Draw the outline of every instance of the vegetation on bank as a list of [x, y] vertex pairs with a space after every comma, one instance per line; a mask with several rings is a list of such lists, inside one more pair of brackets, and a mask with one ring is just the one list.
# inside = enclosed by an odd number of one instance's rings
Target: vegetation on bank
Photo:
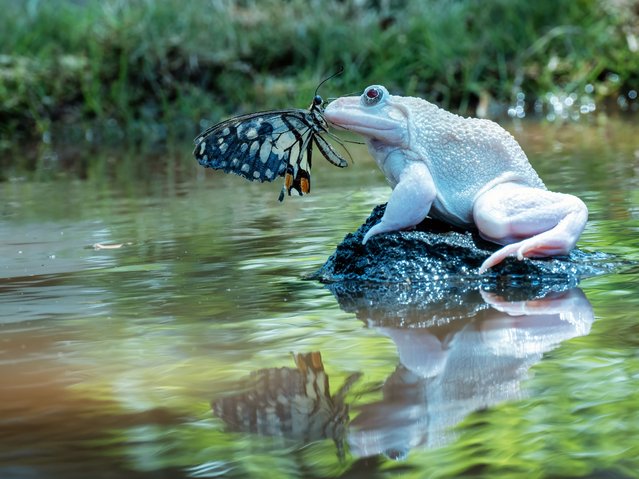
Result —
[[344, 73], [323, 86], [320, 93], [328, 98], [360, 90], [369, 83], [383, 83], [393, 92], [422, 96], [461, 113], [490, 113], [510, 106], [513, 114], [554, 108], [551, 102], [566, 100], [566, 104], [620, 97], [632, 107], [639, 84], [639, 0], [560, 0], [553, 2], [531, 2], [527, 0], [287, 0], [128, 0], [30, 0], [22, 2], [0, 0], [0, 151], [37, 139], [47, 144], [162, 143], [192, 138], [202, 127], [231, 114], [280, 107], [307, 106], [317, 83], [343, 65]]

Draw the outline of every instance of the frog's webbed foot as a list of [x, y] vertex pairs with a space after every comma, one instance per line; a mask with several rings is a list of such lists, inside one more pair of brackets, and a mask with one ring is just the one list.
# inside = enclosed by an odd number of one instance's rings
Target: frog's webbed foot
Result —
[[545, 257], [566, 254], [574, 247], [562, 240], [558, 240], [550, 235], [541, 234], [519, 242], [510, 244], [500, 249], [487, 258], [482, 264], [478, 272], [482, 274], [490, 268], [500, 263], [507, 257], [512, 256], [516, 256], [519, 261], [525, 258], [536, 257]]
[[588, 213], [586, 206], [577, 198], [571, 195], [552, 192], [510, 183], [499, 185], [480, 196], [475, 203], [473, 213], [476, 224], [483, 238], [506, 245], [486, 259], [479, 269], [480, 274], [498, 264], [509, 256], [515, 256], [520, 260], [529, 257], [544, 257], [567, 254], [573, 249], [586, 224]]
[[379, 223], [370, 228], [363, 238], [362, 244], [366, 243], [372, 236], [383, 233], [405, 229], [417, 225], [426, 218], [436, 194], [434, 183], [426, 165], [420, 162], [414, 162], [408, 164], [400, 174], [400, 179], [391, 194], [383, 216]]

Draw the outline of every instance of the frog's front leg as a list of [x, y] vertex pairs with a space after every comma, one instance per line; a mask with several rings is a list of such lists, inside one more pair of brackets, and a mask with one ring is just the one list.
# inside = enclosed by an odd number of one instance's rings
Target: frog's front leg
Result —
[[388, 179], [398, 178], [397, 183], [391, 194], [381, 221], [368, 230], [362, 242], [364, 245], [372, 236], [382, 233], [405, 229], [417, 225], [426, 218], [436, 195], [436, 189], [431, 174], [424, 163], [394, 158], [387, 161], [384, 171]]
[[505, 246], [491, 255], [480, 267], [480, 274], [509, 256], [516, 256], [520, 260], [526, 257], [542, 257], [567, 254], [572, 250], [585, 226], [589, 214], [584, 203], [575, 196], [529, 187], [514, 183], [505, 183], [496, 186], [476, 198], [473, 208], [474, 221], [482, 237]]

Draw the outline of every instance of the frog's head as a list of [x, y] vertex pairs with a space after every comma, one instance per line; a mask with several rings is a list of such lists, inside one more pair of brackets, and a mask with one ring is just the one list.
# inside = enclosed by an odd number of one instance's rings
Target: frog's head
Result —
[[366, 88], [361, 96], [341, 97], [331, 102], [324, 111], [325, 118], [334, 125], [365, 136], [370, 143], [398, 147], [406, 147], [410, 141], [410, 122], [409, 115], [410, 109], [405, 102], [406, 98], [390, 95], [387, 89], [380, 85], [373, 85]]

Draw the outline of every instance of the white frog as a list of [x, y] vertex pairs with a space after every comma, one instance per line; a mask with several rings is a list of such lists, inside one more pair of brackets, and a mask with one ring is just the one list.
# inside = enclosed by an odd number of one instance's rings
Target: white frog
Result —
[[372, 85], [359, 97], [342, 97], [331, 102], [324, 111], [326, 119], [333, 124], [364, 136], [369, 150], [393, 189], [382, 219], [368, 231], [363, 240], [364, 244], [374, 235], [414, 227], [429, 215], [463, 228], [476, 228], [484, 239], [505, 246], [488, 257], [480, 267], [481, 274], [511, 255], [521, 260], [526, 257], [542, 257], [568, 254], [574, 247], [587, 222], [588, 210], [584, 203], [575, 196], [549, 191], [530, 164], [521, 147], [511, 135], [496, 123], [485, 119], [465, 118], [446, 111], [420, 98], [391, 95], [384, 86]]

